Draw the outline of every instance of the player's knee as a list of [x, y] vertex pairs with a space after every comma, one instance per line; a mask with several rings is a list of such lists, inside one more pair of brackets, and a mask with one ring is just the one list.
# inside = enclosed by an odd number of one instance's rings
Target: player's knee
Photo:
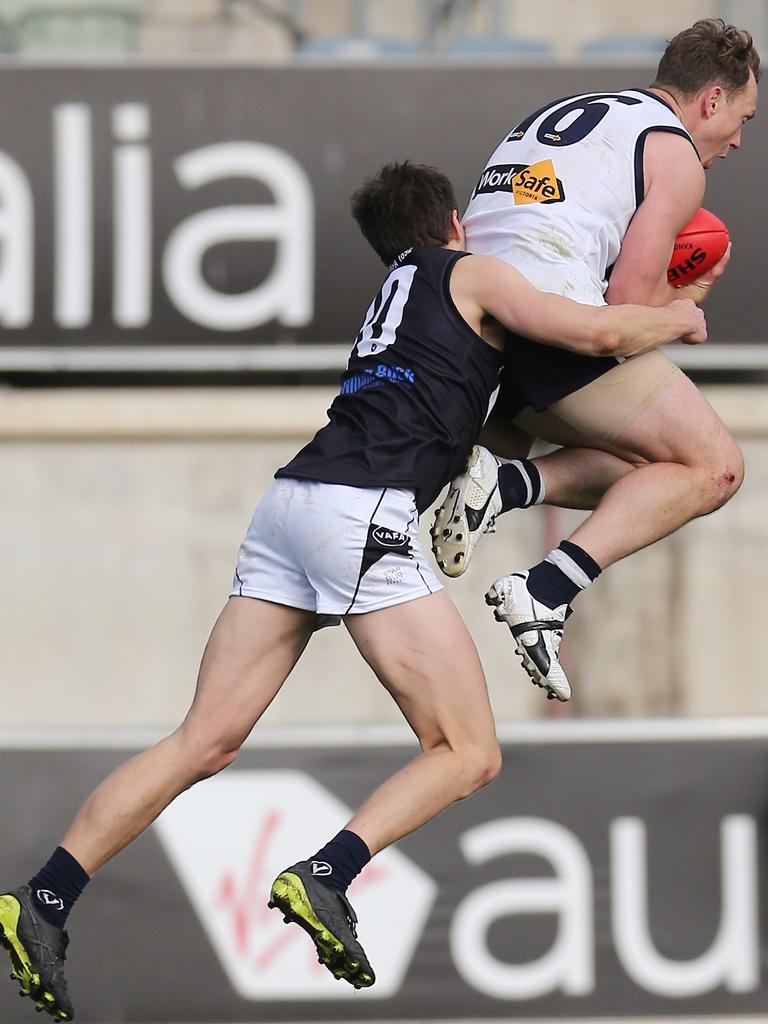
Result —
[[720, 508], [730, 500], [740, 487], [744, 477], [744, 462], [742, 453], [737, 443], [730, 437], [727, 442], [710, 461], [707, 474], [707, 483], [705, 491], [703, 515]]
[[202, 749], [198, 767], [204, 772], [203, 778], [207, 778], [217, 774], [231, 765], [236, 759], [239, 753], [239, 749], [235, 744], [225, 737], [210, 739]]
[[235, 760], [239, 752], [238, 746], [224, 736], [198, 734], [190, 730], [183, 731], [182, 738], [184, 757], [189, 773], [197, 782], [215, 775], [231, 765]]
[[468, 796], [487, 785], [496, 779], [501, 769], [502, 761], [501, 752], [497, 744], [489, 747], [478, 748], [463, 755], [462, 760], [462, 797]]
[[217, 774], [233, 764], [239, 753], [239, 749], [232, 749], [231, 745], [216, 745], [209, 753], [206, 767], [210, 775]]
[[497, 778], [501, 771], [502, 765], [502, 756], [500, 748], [496, 745], [485, 760], [484, 771], [481, 780], [481, 786], [484, 786], [492, 782]]

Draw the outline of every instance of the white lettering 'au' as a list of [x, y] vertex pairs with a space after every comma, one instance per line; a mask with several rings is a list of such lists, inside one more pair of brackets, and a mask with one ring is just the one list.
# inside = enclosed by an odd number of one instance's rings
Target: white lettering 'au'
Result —
[[[461, 835], [460, 848], [470, 864], [480, 864], [503, 855], [526, 852], [549, 860], [555, 879], [505, 879], [484, 885], [469, 894], [458, 907], [451, 926], [451, 952], [458, 971], [473, 988], [494, 998], [522, 1000], [557, 991], [573, 996], [591, 993], [595, 986], [592, 870], [584, 847], [568, 829], [545, 819], [510, 818], [484, 824]], [[650, 934], [646, 842], [646, 826], [640, 818], [618, 818], [610, 824], [611, 919], [616, 954], [628, 976], [648, 992], [669, 998], [696, 997], [721, 986], [734, 994], [755, 991], [760, 983], [760, 951], [756, 820], [746, 815], [729, 815], [721, 823], [721, 920], [715, 939], [703, 955], [687, 961], [666, 959], [654, 946]], [[558, 930], [554, 944], [544, 956], [528, 964], [502, 963], [488, 950], [488, 930], [501, 917], [524, 913], [559, 915]]]
[[[507, 818], [488, 823], [465, 832], [460, 839], [461, 852], [471, 864], [480, 864], [499, 856], [517, 853], [535, 854], [549, 861], [555, 873], [555, 878], [507, 879], [483, 885], [465, 898], [457, 909], [451, 927], [451, 946], [453, 958], [459, 972], [470, 985], [487, 995], [500, 999], [524, 1000], [538, 997], [559, 988], [566, 994], [575, 996], [588, 994], [594, 987], [594, 970], [591, 867], [584, 848], [568, 829], [549, 820], [533, 818]], [[556, 939], [550, 950], [538, 959], [525, 964], [502, 963], [490, 952], [487, 940], [489, 929], [500, 918], [515, 914], [555, 914], [559, 919]]]
[[759, 959], [757, 869], [757, 833], [754, 819], [744, 815], [730, 815], [721, 822], [721, 922], [715, 939], [706, 954], [690, 961], [672, 961], [661, 955], [652, 944], [648, 916], [648, 889], [645, 824], [639, 819], [628, 817], [615, 820], [611, 829], [612, 893], [612, 918], [616, 948], [624, 968], [633, 979], [649, 991], [668, 997], [699, 996], [721, 985], [733, 993], [754, 991], [759, 985]]

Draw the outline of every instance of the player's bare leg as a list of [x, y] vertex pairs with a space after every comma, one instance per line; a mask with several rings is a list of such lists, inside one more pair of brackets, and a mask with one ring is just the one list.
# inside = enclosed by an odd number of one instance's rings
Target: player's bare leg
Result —
[[113, 772], [86, 801], [53, 857], [30, 884], [0, 896], [0, 939], [8, 950], [22, 991], [57, 1020], [69, 1020], [74, 1016], [62, 967], [67, 940], [63, 927], [72, 904], [90, 877], [101, 866], [139, 835], [182, 790], [230, 765], [245, 738], [277, 692], [309, 640], [315, 620], [313, 614], [259, 600], [236, 597], [229, 600], [213, 630], [202, 661], [194, 702], [183, 724], [172, 735]]
[[375, 853], [420, 827], [457, 800], [467, 796], [496, 777], [500, 767], [500, 754], [483, 672], [475, 646], [461, 618], [445, 592], [439, 593], [372, 613], [348, 616], [344, 622], [362, 654], [397, 702], [419, 740], [423, 752], [378, 788], [367, 800], [338, 835], [312, 857], [283, 871], [272, 886], [271, 905], [281, 908], [287, 920], [299, 924], [313, 937], [320, 959], [334, 975], [362, 988], [373, 984], [375, 977], [354, 930], [356, 919], [345, 895], [347, 886]]
[[476, 647], [461, 617], [444, 590], [430, 596], [367, 615], [347, 617], [346, 624], [361, 653], [398, 704], [417, 737], [423, 752], [375, 791], [347, 825], [362, 836], [373, 854], [420, 827], [455, 801], [469, 795], [495, 778], [500, 768], [500, 756], [485, 679]]
[[531, 459], [543, 477], [545, 497], [542, 503], [560, 507], [591, 511], [608, 488], [621, 477], [644, 461], [639, 457], [605, 444], [597, 446], [583, 434], [548, 413], [533, 414], [529, 409], [527, 417], [510, 418], [498, 401], [480, 434], [479, 443], [501, 460], [528, 460], [535, 438], [548, 439], [547, 425], [551, 420], [560, 439], [552, 442], [566, 447]]
[[213, 630], [202, 659], [195, 698], [183, 723], [172, 735], [117, 769], [87, 800], [61, 843], [91, 874], [138, 836], [179, 793], [231, 764], [244, 740], [276, 695], [307, 644], [314, 624], [314, 614], [251, 598], [232, 597], [225, 606]]
[[[525, 667], [532, 679], [562, 701], [570, 698], [570, 687], [557, 657], [566, 615], [575, 596], [593, 581], [606, 566], [670, 534], [695, 517], [707, 514], [722, 506], [737, 491], [743, 477], [743, 461], [737, 445], [706, 400], [688, 378], [681, 376], [615, 439], [628, 456], [642, 459], [633, 472], [624, 474], [606, 492], [589, 518], [533, 569], [499, 578], [491, 587], [486, 598], [495, 608], [496, 618], [509, 624]], [[556, 442], [565, 438], [555, 430], [546, 439]]]
[[576, 530], [570, 539], [586, 549], [603, 568], [670, 534], [694, 518], [709, 514], [724, 505], [738, 491], [744, 476], [743, 458], [739, 447], [702, 394], [687, 377], [682, 377], [628, 426], [615, 442], [616, 446], [648, 462], [615, 483], [606, 493], [591, 516]]
[[[595, 445], [571, 425], [549, 411], [537, 414], [528, 408], [518, 418], [520, 422], [510, 422], [502, 409], [490, 418], [481, 439], [506, 456], [517, 456], [503, 466], [486, 448], [475, 445], [466, 472], [452, 482], [432, 528], [432, 547], [440, 568], [448, 576], [462, 575], [482, 534], [493, 531], [496, 516], [512, 508], [525, 508], [538, 503], [593, 510], [606, 492], [621, 479], [646, 464], [642, 457], [603, 443]], [[485, 600], [494, 607], [495, 617], [510, 626], [522, 664], [534, 683], [546, 689], [549, 697], [568, 701], [571, 687], [559, 661], [559, 648], [571, 597], [578, 589], [569, 578], [565, 584], [569, 594], [561, 595], [563, 576], [551, 566], [537, 567], [532, 582], [534, 593], [529, 590], [529, 572], [514, 573], [497, 580], [489, 589]], [[569, 565], [581, 588], [593, 580], [601, 569], [589, 555], [572, 545], [568, 553], [583, 562], [581, 566]], [[533, 460], [526, 458], [533, 435], [566, 447]], [[544, 587], [541, 582], [554, 575], [561, 588]]]
[[620, 479], [646, 463], [638, 457], [633, 458], [630, 453], [614, 454], [607, 450], [583, 447], [565, 447], [532, 460], [541, 474], [545, 490], [543, 504], [566, 509], [593, 511], [607, 491]]
[[[475, 549], [484, 534], [495, 532], [495, 519], [501, 514], [512, 509], [524, 509], [536, 504], [581, 510], [593, 510], [607, 490], [622, 477], [645, 462], [625, 452], [585, 447], [583, 438], [564, 424], [559, 425], [568, 436], [568, 447], [531, 459], [525, 457], [531, 443], [510, 445], [501, 438], [496, 448], [488, 449], [486, 436], [482, 437], [483, 444], [474, 446], [465, 471], [450, 484], [441, 506], [437, 509], [431, 531], [432, 549], [439, 567], [445, 575], [455, 578], [466, 573]], [[498, 457], [498, 450], [526, 452], [506, 462]]]

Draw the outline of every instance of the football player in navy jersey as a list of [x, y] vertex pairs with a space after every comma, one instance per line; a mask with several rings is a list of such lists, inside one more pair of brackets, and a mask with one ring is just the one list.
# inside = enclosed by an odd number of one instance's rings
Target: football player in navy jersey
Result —
[[548, 343], [593, 355], [644, 352], [681, 335], [694, 344], [706, 338], [705, 318], [690, 300], [655, 309], [638, 306], [596, 308], [537, 291], [514, 269], [490, 258], [466, 254], [452, 186], [437, 170], [408, 163], [388, 166], [354, 195], [353, 211], [365, 235], [389, 269], [358, 334], [326, 426], [283, 468], [257, 507], [239, 553], [230, 598], [213, 629], [203, 657], [192, 707], [177, 731], [113, 772], [87, 800], [49, 861], [25, 884], [0, 896], [0, 933], [22, 991], [58, 1021], [74, 1016], [63, 968], [66, 916], [94, 873], [138, 836], [181, 791], [229, 766], [320, 625], [342, 619], [359, 651], [402, 710], [420, 743], [420, 753], [373, 793], [342, 830], [321, 849], [283, 871], [272, 885], [270, 903], [311, 934], [322, 964], [357, 988], [373, 985], [375, 975], [356, 933], [356, 919], [345, 890], [371, 857], [492, 780], [500, 769], [500, 756], [484, 676], [475, 646], [453, 603], [435, 578], [419, 546], [418, 517], [466, 460], [498, 387], [504, 327]]
[[[708, 275], [677, 291], [668, 284], [667, 270], [676, 236], [703, 202], [706, 169], [741, 147], [743, 127], [755, 116], [761, 63], [750, 33], [708, 17], [677, 34], [668, 44], [651, 87], [600, 91], [556, 100], [524, 118], [502, 139], [477, 183], [464, 216], [468, 249], [508, 261], [538, 287], [590, 303], [619, 302], [664, 303], [677, 293], [701, 301], [728, 264], [729, 250]], [[493, 454], [505, 454], [505, 434], [512, 434], [513, 452], [520, 451], [520, 430], [552, 443], [592, 450], [588, 458], [570, 458], [574, 480], [599, 483], [603, 497], [565, 501], [571, 506], [595, 511], [538, 565], [499, 578], [485, 595], [499, 620], [508, 623], [527, 672], [552, 697], [567, 701], [572, 691], [557, 655], [571, 601], [610, 565], [724, 505], [738, 490], [744, 473], [741, 450], [700, 391], [665, 354], [654, 350], [624, 361], [613, 357], [594, 359], [520, 338], [507, 351], [502, 389], [487, 438], [494, 453], [479, 445], [436, 518], [432, 542], [442, 570], [454, 576], [466, 571], [479, 538], [501, 512], [541, 502], [548, 487], [535, 459], [513, 457], [513, 463], [500, 466]], [[624, 469], [600, 459], [601, 450], [622, 460]], [[604, 489], [605, 472], [617, 471], [614, 485]]]

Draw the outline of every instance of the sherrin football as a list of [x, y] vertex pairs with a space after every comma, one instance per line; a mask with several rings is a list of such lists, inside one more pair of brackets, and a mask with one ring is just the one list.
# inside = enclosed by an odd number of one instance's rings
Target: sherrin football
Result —
[[709, 271], [723, 257], [729, 242], [728, 230], [719, 218], [701, 207], [688, 224], [681, 231], [676, 238], [667, 274], [669, 284], [675, 287], [683, 286], [697, 279]]

